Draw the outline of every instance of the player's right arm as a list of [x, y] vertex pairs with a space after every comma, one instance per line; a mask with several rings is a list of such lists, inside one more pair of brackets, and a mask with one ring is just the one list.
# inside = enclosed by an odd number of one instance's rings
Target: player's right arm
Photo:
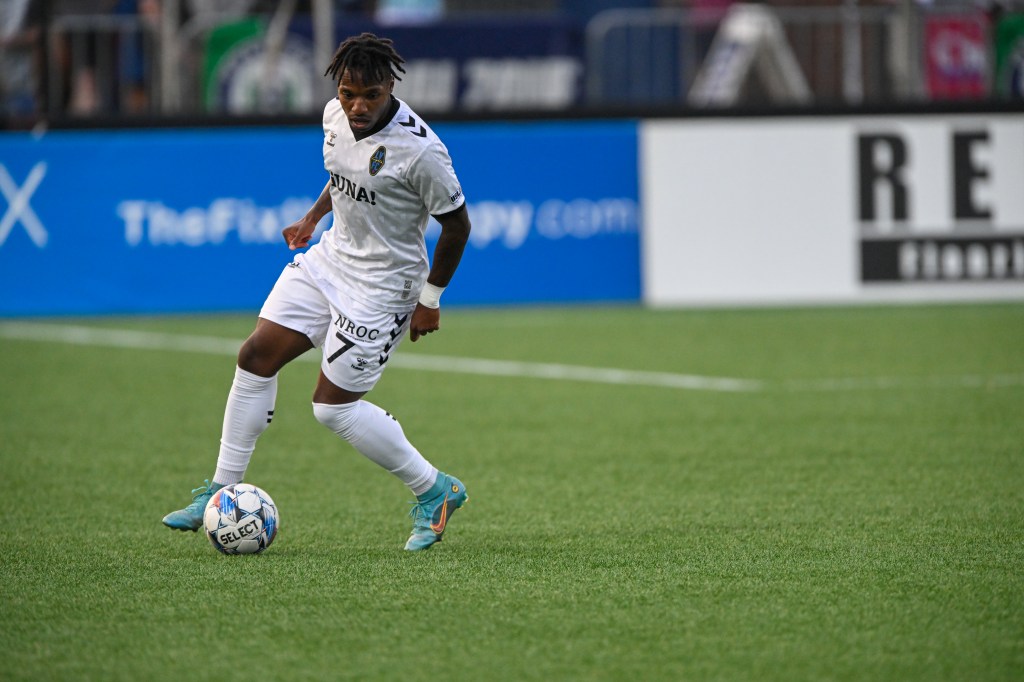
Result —
[[309, 241], [319, 222], [324, 216], [332, 210], [332, 204], [330, 194], [330, 182], [328, 182], [317, 200], [307, 213], [300, 219], [282, 230], [282, 235], [290, 250], [294, 250], [308, 246]]

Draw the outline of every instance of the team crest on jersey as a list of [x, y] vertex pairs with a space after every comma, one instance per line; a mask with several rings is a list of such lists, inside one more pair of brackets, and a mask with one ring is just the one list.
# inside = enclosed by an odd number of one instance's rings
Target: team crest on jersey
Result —
[[380, 146], [372, 153], [369, 164], [369, 172], [371, 176], [375, 176], [383, 167], [385, 163], [386, 153], [386, 149], [384, 146]]
[[334, 142], [337, 137], [337, 132], [325, 130], [326, 142], [327, 145], [333, 147], [335, 146]]

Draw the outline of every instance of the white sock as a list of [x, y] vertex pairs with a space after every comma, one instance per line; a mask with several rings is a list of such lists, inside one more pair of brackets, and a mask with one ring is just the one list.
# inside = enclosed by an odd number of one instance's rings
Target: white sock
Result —
[[241, 482], [253, 453], [257, 438], [267, 428], [273, 417], [277, 388], [277, 375], [268, 378], [259, 376], [236, 367], [235, 375], [228, 397], [225, 411], [219, 455], [213, 483], [227, 485]]
[[396, 476], [408, 486], [415, 496], [430, 489], [437, 477], [437, 471], [416, 449], [408, 440], [397, 420], [376, 405], [363, 400], [358, 400], [352, 403], [337, 405], [313, 403], [314, 416], [332, 431], [347, 441], [362, 454]]

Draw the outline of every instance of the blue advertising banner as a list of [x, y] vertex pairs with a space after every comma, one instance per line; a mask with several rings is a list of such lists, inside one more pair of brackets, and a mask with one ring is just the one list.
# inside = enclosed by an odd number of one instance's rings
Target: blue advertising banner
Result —
[[567, 123], [471, 124], [435, 127], [449, 149], [467, 197], [473, 228], [468, 249], [446, 300], [478, 304], [555, 302], [638, 301], [640, 297], [639, 196], [636, 123], [573, 122]]
[[[26, 133], [0, 134], [0, 316], [257, 310], [283, 267], [293, 257], [280, 236], [281, 229], [305, 213], [327, 181], [321, 158], [322, 129], [315, 126], [298, 129], [261, 129], [53, 132], [37, 137]], [[635, 123], [579, 123], [449, 124], [434, 127], [448, 146], [467, 196], [473, 230], [463, 263], [444, 299], [446, 304], [492, 304], [640, 300], [637, 136]], [[428, 247], [436, 240], [439, 228], [434, 222], [428, 230]]]
[[6, 213], [0, 228], [0, 315], [21, 315], [223, 310], [256, 308], [291, 255], [282, 245], [280, 230], [306, 212], [324, 184], [319, 128], [308, 131], [229, 131], [51, 132], [38, 139], [25, 133], [0, 136], [0, 178], [5, 186]]

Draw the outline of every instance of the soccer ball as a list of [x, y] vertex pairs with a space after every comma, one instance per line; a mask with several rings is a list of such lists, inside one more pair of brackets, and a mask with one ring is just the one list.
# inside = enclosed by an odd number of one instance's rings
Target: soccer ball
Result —
[[226, 486], [215, 492], [204, 510], [204, 526], [207, 537], [217, 550], [225, 554], [254, 554], [262, 552], [272, 544], [279, 527], [279, 516], [277, 508], [271, 497], [263, 489], [250, 484], [241, 483]]

